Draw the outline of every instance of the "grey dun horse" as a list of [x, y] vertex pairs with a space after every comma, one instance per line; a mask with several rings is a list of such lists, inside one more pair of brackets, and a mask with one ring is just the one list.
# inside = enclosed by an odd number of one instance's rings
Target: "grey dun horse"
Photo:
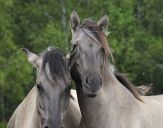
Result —
[[[79, 109], [77, 102], [77, 99], [76, 92], [72, 90], [71, 93], [70, 93], [71, 83], [71, 79], [69, 71], [67, 67], [67, 65], [63, 58], [63, 53], [61, 52], [57, 49], [52, 48], [48, 48], [46, 51], [39, 56], [31, 52], [27, 49], [23, 49], [23, 50], [26, 54], [30, 63], [36, 68], [37, 68], [37, 74], [36, 83], [34, 87], [32, 89], [27, 96], [17, 108], [13, 114], [9, 122], [7, 127], [10, 128], [65, 128], [78, 128], [80, 121], [81, 117]], [[70, 95], [73, 97], [74, 98], [70, 98]]]
[[109, 59], [111, 59], [111, 52], [104, 32], [108, 25], [108, 18], [105, 14], [99, 21], [95, 21], [90, 19], [85, 19], [80, 25], [80, 20], [76, 11], [73, 11], [70, 17], [70, 23], [72, 31], [72, 49], [70, 53], [70, 57], [69, 64], [72, 77], [76, 84], [79, 105], [81, 110], [82, 118], [80, 125], [80, 128], [163, 128], [163, 96], [140, 96], [135, 88], [131, 84], [130, 82], [121, 75], [117, 75], [113, 72], [111, 64], [109, 63]]

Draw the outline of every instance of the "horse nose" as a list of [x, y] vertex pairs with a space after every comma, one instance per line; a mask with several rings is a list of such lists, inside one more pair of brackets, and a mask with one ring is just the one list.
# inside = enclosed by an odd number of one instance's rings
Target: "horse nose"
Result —
[[64, 128], [63, 124], [60, 128]]
[[[46, 128], [48, 128], [48, 126], [43, 127]], [[62, 128], [64, 128], [64, 126], [59, 127]]]
[[89, 76], [86, 78], [86, 82], [89, 86], [92, 91], [95, 92], [99, 89], [102, 83], [102, 80], [100, 76], [98, 75], [91, 75], [93, 76]]

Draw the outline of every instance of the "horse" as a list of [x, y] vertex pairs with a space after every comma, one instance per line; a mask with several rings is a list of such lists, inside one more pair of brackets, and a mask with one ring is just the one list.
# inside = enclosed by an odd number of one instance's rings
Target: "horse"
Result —
[[128, 79], [122, 75], [116, 74], [112, 71], [111, 61], [113, 57], [111, 50], [106, 37], [105, 32], [109, 23], [109, 19], [107, 15], [103, 15], [98, 21], [93, 20], [89, 18], [84, 20], [80, 24], [80, 19], [77, 13], [77, 11], [73, 11], [70, 16], [70, 25], [72, 33], [72, 37], [71, 42], [72, 48], [69, 54], [70, 58], [69, 63], [70, 72], [73, 80], [75, 81], [78, 99], [79, 105], [81, 111], [82, 117], [79, 128], [163, 128], [163, 100], [161, 103], [161, 99], [163, 99], [163, 95], [151, 96], [141, 96]]
[[8, 123], [7, 128], [78, 128], [80, 122], [81, 116], [79, 108], [77, 101], [76, 91], [72, 90], [70, 92], [71, 86], [71, 78], [67, 65], [66, 61], [64, 59], [64, 54], [59, 50], [55, 48], [51, 47], [50, 47], [41, 54], [40, 56], [33, 53], [27, 49], [25, 48], [21, 49], [26, 53], [28, 60], [37, 70], [36, 84], [25, 98], [17, 108], [10, 119]]

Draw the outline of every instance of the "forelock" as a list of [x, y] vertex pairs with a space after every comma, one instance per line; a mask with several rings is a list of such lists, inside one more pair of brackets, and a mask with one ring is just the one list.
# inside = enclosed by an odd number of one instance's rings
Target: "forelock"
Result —
[[62, 52], [58, 49], [51, 47], [49, 49], [48, 47], [46, 51], [45, 49], [45, 51], [42, 55], [43, 60], [42, 69], [46, 74], [48, 78], [53, 80], [62, 79], [67, 79], [65, 78], [69, 76], [69, 74], [68, 67], [66, 61], [64, 60], [64, 56], [63, 52]]

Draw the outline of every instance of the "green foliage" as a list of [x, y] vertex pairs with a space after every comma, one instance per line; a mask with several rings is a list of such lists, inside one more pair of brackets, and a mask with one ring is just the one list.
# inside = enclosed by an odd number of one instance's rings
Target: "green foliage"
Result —
[[[91, 17], [97, 20], [101, 17], [104, 11], [108, 12], [109, 14], [110, 23], [108, 29], [110, 35], [108, 36], [109, 44], [113, 50], [116, 66], [120, 72], [126, 73], [135, 85], [148, 84], [153, 84], [156, 93], [163, 93], [162, 77], [163, 73], [163, 20], [163, 1], [161, 0], [153, 1], [155, 0], [122, 0], [124, 1], [116, 0], [103, 1], [93, 0], [79, 0], [81, 1], [71, 0], [68, 1], [62, 0], [7, 0], [5, 1], [0, 1], [0, 121], [7, 122], [9, 118], [17, 106], [24, 98], [34, 84], [35, 80], [35, 71], [27, 61], [26, 56], [21, 52], [20, 48], [25, 47], [36, 53], [42, 52], [47, 46], [54, 46], [62, 48], [66, 53], [69, 49], [71, 36], [69, 25], [69, 16], [72, 10], [77, 9], [81, 19]], [[5, 123], [0, 123], [0, 128], [4, 127]]]
[[6, 123], [2, 122], [0, 122], [0, 128], [6, 128]]

